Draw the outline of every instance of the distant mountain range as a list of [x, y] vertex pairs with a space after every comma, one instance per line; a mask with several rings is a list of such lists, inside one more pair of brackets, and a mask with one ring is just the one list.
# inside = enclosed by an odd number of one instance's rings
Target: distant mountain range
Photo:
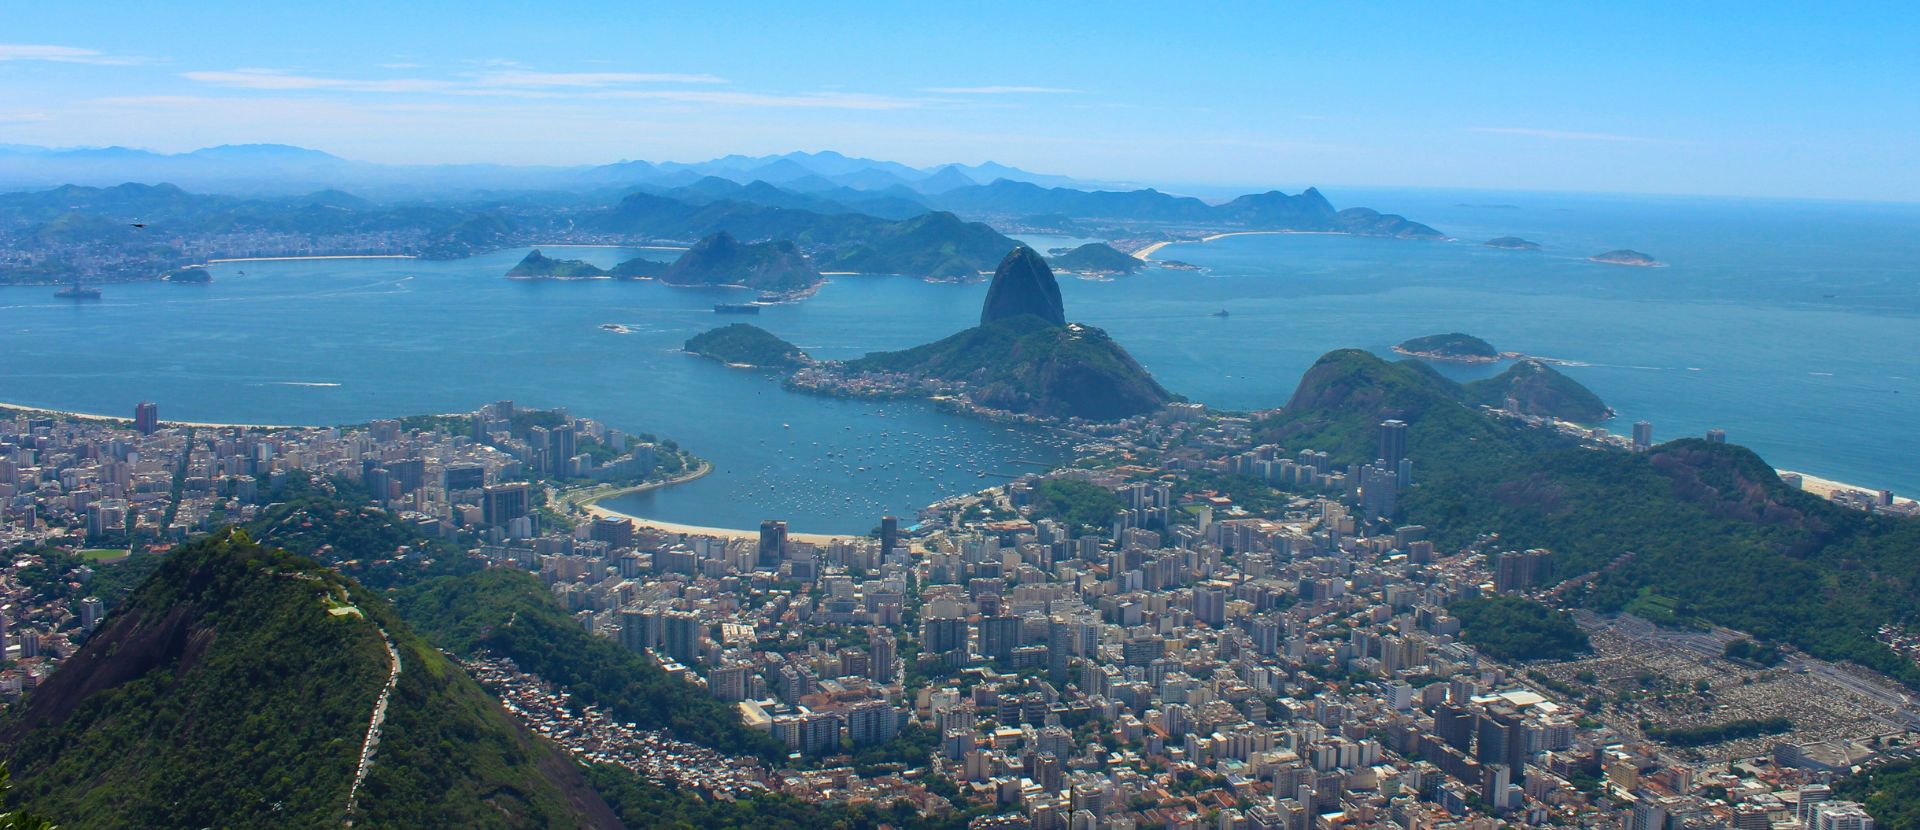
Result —
[[845, 188], [873, 192], [898, 187], [914, 193], [932, 193], [1004, 179], [1052, 187], [1085, 185], [1067, 177], [1039, 174], [991, 162], [974, 165], [947, 164], [921, 169], [895, 162], [849, 157], [832, 151], [751, 157], [736, 155], [695, 163], [632, 161], [580, 166], [525, 166], [488, 164], [394, 165], [348, 160], [322, 151], [280, 144], [221, 145], [183, 153], [168, 154], [122, 147], [62, 149], [0, 144], [0, 189], [46, 188], [65, 184], [104, 186], [130, 182], [169, 182], [191, 190], [245, 194], [290, 194], [338, 186], [386, 198], [525, 190], [576, 191], [649, 185], [666, 188], [683, 187], [713, 176], [739, 182], [761, 181], [804, 192]]
[[[1220, 204], [1151, 190], [1088, 190], [1059, 185], [1072, 181], [994, 164], [921, 168], [830, 153], [801, 153], [753, 158], [732, 156], [696, 164], [626, 162], [596, 167], [554, 168], [457, 165], [402, 167], [355, 163], [316, 151], [278, 145], [235, 145], [170, 155], [128, 149], [62, 150], [0, 146], [0, 245], [20, 256], [0, 273], [0, 282], [140, 281], [204, 258], [373, 253], [455, 258], [507, 247], [553, 243], [634, 244], [665, 241], [688, 244], [724, 231], [744, 243], [789, 240], [821, 270], [972, 280], [988, 269], [1014, 244], [1003, 232], [1062, 232], [1112, 239], [1190, 239], [1234, 231], [1302, 231], [1413, 239], [1444, 239], [1443, 233], [1416, 221], [1362, 207], [1336, 208], [1320, 191], [1251, 193]], [[1112, 271], [1117, 251], [1083, 251], [1081, 259], [1104, 253], [1107, 264], [1068, 261], [1063, 267]]]
[[194, 192], [283, 197], [322, 191], [350, 191], [380, 201], [427, 200], [437, 202], [505, 199], [564, 207], [603, 205], [638, 192], [696, 205], [735, 202], [829, 214], [856, 213], [899, 220], [936, 209], [967, 218], [1004, 222], [1045, 216], [1063, 227], [1083, 222], [1326, 231], [1413, 238], [1442, 238], [1442, 234], [1425, 225], [1365, 208], [1337, 209], [1315, 188], [1293, 196], [1277, 191], [1244, 195], [1220, 205], [1148, 189], [1098, 189], [1108, 186], [991, 163], [916, 168], [896, 162], [850, 157], [832, 151], [750, 157], [734, 155], [697, 163], [627, 161], [595, 166], [519, 166], [488, 164], [390, 165], [353, 161], [316, 150], [277, 144], [221, 145], [185, 153], [163, 154], [129, 148], [63, 149], [0, 145], [0, 191], [56, 188], [63, 185], [108, 187], [131, 182], [166, 183]]

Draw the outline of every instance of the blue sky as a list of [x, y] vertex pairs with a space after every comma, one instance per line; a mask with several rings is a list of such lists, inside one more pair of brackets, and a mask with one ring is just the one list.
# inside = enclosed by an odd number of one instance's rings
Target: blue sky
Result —
[[219, 143], [285, 142], [370, 161], [570, 164], [828, 149], [919, 164], [991, 160], [1096, 180], [1298, 188], [1307, 184], [1565, 190], [1920, 201], [1920, 11], [1894, 4], [1784, 5], [1754, 3], [1458, 4], [831, 3], [565, 4], [410, 2], [291, 4], [248, 2], [13, 2], [0, 6], [0, 143], [134, 146], [173, 152]]

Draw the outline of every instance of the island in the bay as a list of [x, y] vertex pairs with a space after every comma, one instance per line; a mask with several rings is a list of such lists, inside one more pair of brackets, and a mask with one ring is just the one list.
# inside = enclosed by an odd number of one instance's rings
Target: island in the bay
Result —
[[1123, 252], [1104, 242], [1095, 242], [1085, 244], [1049, 259], [1051, 266], [1060, 270], [1088, 274], [1131, 274], [1148, 265], [1147, 261]]
[[1393, 347], [1393, 351], [1400, 354], [1434, 360], [1470, 363], [1490, 363], [1499, 361], [1500, 354], [1491, 344], [1481, 338], [1457, 332], [1442, 334], [1436, 334], [1410, 339]]
[[653, 278], [670, 285], [744, 287], [785, 295], [816, 287], [824, 278], [790, 240], [742, 243], [723, 230], [700, 240], [669, 264], [642, 257], [627, 259], [606, 270], [581, 260], [551, 258], [536, 248], [505, 274], [511, 280], [571, 280], [615, 278]]
[[873, 353], [855, 360], [806, 368], [789, 378], [788, 385], [799, 390], [838, 395], [885, 397], [922, 397], [957, 403], [970, 412], [1038, 419], [1116, 420], [1157, 410], [1173, 399], [1127, 351], [1100, 329], [1066, 320], [1057, 281], [1043, 257], [1024, 245], [1010, 251], [996, 269], [983, 307], [980, 324], [935, 342], [902, 351]]
[[629, 279], [654, 277], [667, 269], [670, 264], [643, 257], [637, 257], [622, 261], [611, 268], [603, 269], [582, 260], [551, 258], [536, 248], [530, 252], [506, 274], [506, 278], [521, 280], [575, 280], [612, 278]]
[[1655, 267], [1664, 265], [1648, 254], [1628, 249], [1618, 249], [1593, 255], [1588, 258], [1591, 262], [1616, 265], [1642, 267]]
[[736, 367], [788, 369], [809, 365], [815, 361], [796, 346], [752, 324], [736, 323], [704, 332], [687, 340], [683, 348], [687, 353], [716, 360]]
[[1515, 236], [1504, 236], [1485, 241], [1482, 246], [1508, 250], [1538, 250], [1542, 247], [1538, 243]]

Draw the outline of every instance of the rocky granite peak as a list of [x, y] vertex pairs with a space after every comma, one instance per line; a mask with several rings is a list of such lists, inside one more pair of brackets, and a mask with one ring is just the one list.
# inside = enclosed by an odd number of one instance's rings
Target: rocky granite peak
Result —
[[1023, 244], [1015, 248], [1004, 258], [995, 271], [981, 315], [981, 324], [985, 325], [1023, 315], [1035, 316], [1059, 326], [1065, 326], [1064, 310], [1059, 288], [1051, 269], [1041, 255]]

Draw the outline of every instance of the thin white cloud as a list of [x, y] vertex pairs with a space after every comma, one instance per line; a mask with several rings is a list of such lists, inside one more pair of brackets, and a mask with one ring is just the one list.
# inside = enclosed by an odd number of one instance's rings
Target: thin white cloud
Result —
[[1467, 131], [1476, 133], [1571, 141], [1608, 142], [1645, 142], [1655, 140], [1643, 137], [1605, 133], [1526, 128], [1483, 127], [1468, 127]]
[[965, 95], [1032, 94], [1076, 94], [1078, 90], [1054, 87], [1034, 86], [974, 86], [972, 87], [945, 87], [923, 88], [922, 92], [938, 94]]
[[719, 84], [726, 83], [725, 79], [708, 74], [606, 72], [576, 72], [566, 73], [514, 70], [488, 73], [478, 77], [473, 84], [478, 87], [549, 88], [600, 88], [649, 83], [676, 83]]
[[335, 78], [292, 74], [276, 70], [247, 68], [229, 71], [191, 71], [180, 74], [183, 78], [215, 86], [243, 89], [283, 91], [312, 90], [334, 90], [356, 92], [399, 93], [442, 92], [451, 90], [456, 86], [450, 82], [415, 78], [378, 79], [370, 80]]
[[357, 79], [299, 74], [276, 69], [240, 68], [232, 70], [184, 72], [181, 77], [208, 85], [226, 88], [273, 92], [417, 93], [477, 97], [595, 100], [644, 100], [724, 106], [861, 110], [895, 110], [923, 106], [927, 100], [861, 93], [833, 92], [777, 93], [707, 89], [644, 89], [635, 87], [657, 84], [724, 84], [726, 79], [702, 74], [642, 73], [621, 72], [557, 73], [510, 70], [483, 73], [455, 80], [421, 78]]
[[926, 102], [920, 100], [858, 93], [823, 92], [787, 94], [709, 90], [624, 90], [586, 96], [595, 98], [654, 100], [750, 107], [838, 109], [859, 110], [892, 110], [918, 108]]
[[103, 65], [123, 65], [139, 63], [142, 59], [132, 56], [106, 54], [98, 50], [65, 46], [37, 44], [0, 44], [0, 62], [11, 61], [35, 61]]

